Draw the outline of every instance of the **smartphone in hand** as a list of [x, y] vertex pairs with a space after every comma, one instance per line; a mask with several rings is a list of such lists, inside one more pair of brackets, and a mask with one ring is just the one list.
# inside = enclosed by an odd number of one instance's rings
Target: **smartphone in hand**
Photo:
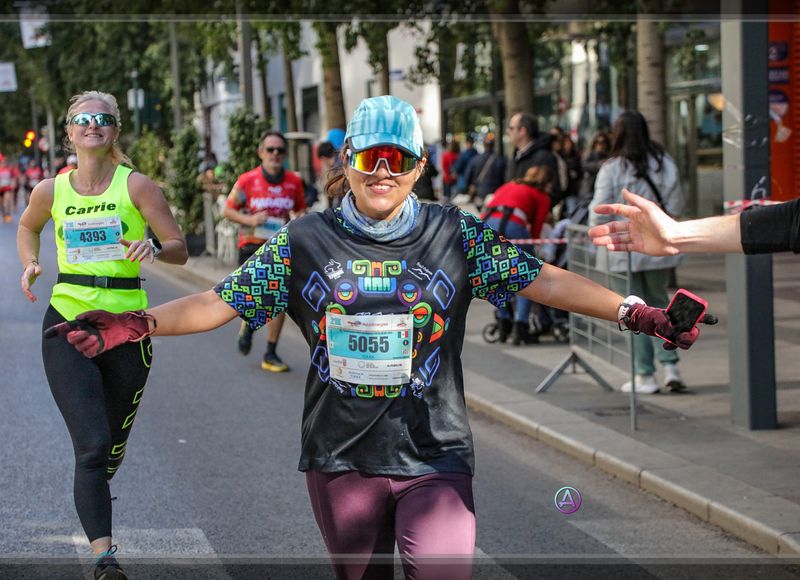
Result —
[[[708, 305], [707, 301], [684, 289], [678, 289], [665, 311], [675, 331], [676, 335], [689, 331], [701, 320], [705, 313]], [[674, 345], [673, 337], [669, 337], [663, 336], [656, 333], [660, 338]]]

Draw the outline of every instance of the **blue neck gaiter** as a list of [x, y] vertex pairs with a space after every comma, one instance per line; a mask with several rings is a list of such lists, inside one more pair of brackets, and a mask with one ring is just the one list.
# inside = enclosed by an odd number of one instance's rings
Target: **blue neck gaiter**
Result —
[[355, 205], [353, 192], [349, 191], [342, 200], [341, 206], [342, 216], [347, 223], [355, 232], [363, 237], [380, 242], [387, 242], [401, 238], [409, 234], [415, 226], [419, 213], [419, 203], [415, 194], [411, 192], [405, 200], [402, 209], [392, 220], [378, 220], [367, 217], [358, 211]]

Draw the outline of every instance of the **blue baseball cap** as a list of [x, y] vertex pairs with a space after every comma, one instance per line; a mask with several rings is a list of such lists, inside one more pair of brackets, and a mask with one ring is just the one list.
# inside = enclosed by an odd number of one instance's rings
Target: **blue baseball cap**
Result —
[[345, 131], [340, 128], [333, 128], [328, 132], [327, 139], [334, 147], [337, 151], [341, 149], [345, 139]]
[[348, 124], [345, 140], [355, 152], [381, 145], [393, 145], [403, 149], [419, 159], [423, 158], [424, 144], [421, 126], [414, 107], [409, 103], [392, 96], [381, 96], [364, 99], [357, 108]]

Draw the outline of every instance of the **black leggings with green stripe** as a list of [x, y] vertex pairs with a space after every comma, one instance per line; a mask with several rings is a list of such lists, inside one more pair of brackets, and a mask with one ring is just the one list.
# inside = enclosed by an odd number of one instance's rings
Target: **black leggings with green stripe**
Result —
[[[84, 357], [62, 335], [42, 341], [42, 353], [45, 371], [55, 401], [65, 421], [71, 437], [75, 454], [74, 498], [78, 515], [90, 542], [102, 537], [111, 536], [112, 509], [110, 493], [107, 480], [111, 479], [123, 460], [126, 445], [149, 372], [152, 359], [152, 348], [149, 338], [140, 343], [127, 343], [91, 359]], [[44, 316], [43, 329], [65, 320], [51, 305]]]

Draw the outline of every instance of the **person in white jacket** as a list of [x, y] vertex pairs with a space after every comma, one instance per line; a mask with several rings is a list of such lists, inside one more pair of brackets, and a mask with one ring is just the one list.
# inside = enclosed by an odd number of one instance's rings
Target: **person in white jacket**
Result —
[[[656, 203], [670, 216], [678, 217], [684, 208], [677, 166], [661, 145], [651, 140], [646, 120], [639, 111], [626, 111], [615, 121], [612, 132], [612, 144], [609, 158], [599, 170], [595, 184], [593, 201], [590, 206], [590, 227], [620, 218], [612, 215], [600, 215], [593, 211], [597, 205], [622, 202], [622, 189], [628, 189]], [[634, 339], [634, 371], [636, 375], [636, 391], [643, 393], [657, 393], [661, 388], [655, 377], [655, 357], [662, 364], [664, 373], [662, 385], [672, 391], [680, 391], [686, 388], [677, 368], [678, 352], [661, 349], [649, 336], [637, 335]], [[631, 292], [642, 297], [649, 304], [666, 307], [668, 303], [667, 287], [670, 277], [670, 270], [680, 263], [682, 256], [654, 257], [631, 252]], [[627, 254], [623, 252], [608, 252], [607, 267], [612, 272], [622, 273], [627, 271]], [[614, 279], [611, 284], [624, 291], [622, 280]], [[631, 383], [627, 381], [620, 390], [631, 391]]]

